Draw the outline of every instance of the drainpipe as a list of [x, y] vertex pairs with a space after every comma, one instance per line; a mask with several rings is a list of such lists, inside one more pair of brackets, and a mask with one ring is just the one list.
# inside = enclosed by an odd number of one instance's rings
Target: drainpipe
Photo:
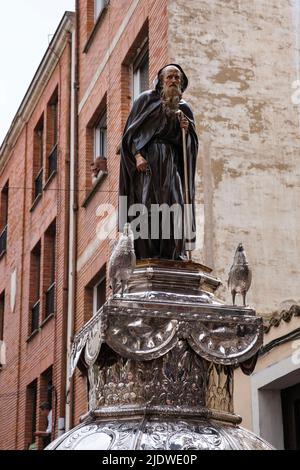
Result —
[[72, 95], [71, 91], [72, 87], [72, 67], [73, 63], [72, 56], [72, 32], [67, 32], [68, 56], [69, 63], [68, 72], [68, 84], [67, 84], [69, 92], [68, 101], [68, 113], [66, 130], [67, 146], [65, 158], [65, 169], [64, 184], [65, 192], [64, 197], [65, 205], [64, 218], [65, 222], [64, 235], [64, 258], [63, 262], [64, 268], [63, 291], [63, 317], [62, 336], [60, 339], [63, 353], [61, 358], [60, 395], [57, 437], [59, 437], [65, 433], [65, 418], [67, 383], [66, 384], [67, 374], [67, 339], [68, 317], [68, 304], [69, 270], [69, 238], [70, 216], [70, 160], [71, 138], [71, 115]]
[[73, 380], [69, 379], [70, 375], [70, 361], [71, 345], [74, 334], [74, 320], [76, 307], [75, 303], [76, 299], [76, 270], [77, 248], [77, 212], [78, 208], [77, 197], [77, 170], [78, 148], [78, 74], [77, 70], [78, 64], [78, 50], [79, 24], [79, 0], [76, 0], [76, 22], [75, 29], [72, 33], [72, 55], [71, 78], [71, 111], [70, 115], [71, 119], [70, 128], [70, 196], [69, 219], [69, 236], [68, 299], [67, 326], [66, 345], [67, 353], [66, 376], [66, 395], [65, 418], [65, 432], [69, 431], [73, 425]]
[[[24, 315], [21, 313], [24, 312], [23, 297], [24, 273], [25, 242], [26, 197], [27, 195], [26, 189], [27, 175], [28, 147], [28, 124], [29, 123], [25, 122], [25, 161], [24, 163], [25, 167], [23, 185], [22, 225], [22, 244], [21, 261], [20, 284], [20, 312], [21, 312], [19, 321], [18, 342], [18, 357], [17, 382], [17, 392], [16, 415], [15, 440], [15, 449], [18, 450], [19, 449], [21, 436], [20, 429], [20, 403], [22, 403], [20, 397], [22, 398], [20, 389], [21, 383], [21, 372], [22, 350], [22, 334], [24, 319]], [[24, 418], [22, 415], [22, 419]]]

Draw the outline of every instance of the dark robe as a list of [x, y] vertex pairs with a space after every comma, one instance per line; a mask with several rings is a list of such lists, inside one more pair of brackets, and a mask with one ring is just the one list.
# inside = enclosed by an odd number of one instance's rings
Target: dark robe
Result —
[[[135, 217], [128, 216], [128, 208], [134, 204], [144, 204], [148, 210], [149, 231], [151, 227], [151, 204], [167, 204], [171, 206], [176, 203], [183, 207], [184, 201], [184, 172], [182, 138], [182, 133], [177, 116], [167, 116], [162, 105], [159, 92], [155, 90], [143, 92], [134, 103], [126, 124], [122, 139], [119, 189], [119, 196], [127, 196], [127, 210], [119, 205], [119, 230], [123, 231], [124, 224], [132, 221]], [[174, 226], [176, 222], [171, 216], [171, 238], [164, 240], [161, 236], [157, 239], [151, 239], [151, 231], [148, 239], [137, 238], [134, 243], [137, 259], [150, 258], [180, 259], [185, 256], [185, 242], [183, 234], [178, 238], [174, 237]], [[192, 206], [192, 229], [195, 234], [195, 211], [194, 207], [195, 187], [194, 183], [198, 143], [192, 110], [185, 101], [181, 100], [179, 104], [179, 108], [189, 120], [189, 128], [187, 134], [187, 148], [189, 183], [189, 201]], [[137, 172], [135, 156], [138, 152], [147, 160], [148, 168], [147, 173]], [[196, 238], [189, 240], [189, 249], [193, 249]]]

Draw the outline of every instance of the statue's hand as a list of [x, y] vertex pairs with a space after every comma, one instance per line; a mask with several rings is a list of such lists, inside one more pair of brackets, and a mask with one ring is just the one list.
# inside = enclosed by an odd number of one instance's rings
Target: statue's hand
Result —
[[189, 122], [185, 115], [184, 116], [183, 112], [180, 118], [180, 127], [186, 130], [187, 131], [189, 126]]
[[138, 154], [135, 156], [136, 160], [136, 165], [137, 171], [142, 172], [146, 172], [147, 168], [147, 161], [139, 154]]

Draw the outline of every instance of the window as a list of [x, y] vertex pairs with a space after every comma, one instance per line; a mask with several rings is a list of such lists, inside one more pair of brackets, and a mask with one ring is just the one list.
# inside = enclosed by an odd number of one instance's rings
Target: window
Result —
[[96, 125], [94, 129], [94, 160], [95, 162], [96, 158], [102, 157], [107, 158], [107, 117], [106, 112], [104, 112]]
[[93, 115], [88, 123], [86, 130], [86, 187], [88, 191], [82, 207], [86, 207], [87, 203], [96, 192], [95, 189], [107, 173], [108, 142], [107, 135], [107, 94], [105, 93], [98, 105]]
[[[40, 430], [45, 431], [50, 433], [50, 436], [44, 437], [42, 440], [42, 447], [45, 448], [51, 441], [51, 436], [54, 430], [55, 418], [55, 409], [56, 405], [54, 389], [53, 382], [53, 376], [52, 365], [46, 371], [41, 374], [39, 384], [39, 404], [47, 402], [50, 406], [51, 410], [47, 416], [39, 415], [38, 424]], [[53, 403], [54, 405], [54, 411], [53, 408]]]
[[47, 164], [47, 180], [54, 173], [56, 172], [57, 168], [58, 129], [58, 88], [56, 88], [48, 104], [47, 109]]
[[37, 410], [37, 379], [27, 386], [26, 391], [26, 417], [25, 415], [26, 422], [25, 426], [26, 446], [27, 448], [35, 442], [35, 438], [34, 433], [36, 432]]
[[97, 314], [106, 301], [106, 266], [103, 266], [99, 272], [95, 275], [85, 287], [84, 296], [84, 322], [90, 321], [91, 317]]
[[45, 295], [45, 313], [44, 318], [46, 318], [55, 312], [55, 281], [56, 259], [56, 220], [54, 220], [45, 233], [44, 244], [44, 262], [43, 283]]
[[0, 296], [0, 341], [3, 341], [4, 339], [4, 322], [5, 304], [5, 292], [3, 292]]
[[8, 201], [9, 187], [9, 183], [7, 182], [1, 192], [0, 207], [0, 256], [4, 254], [6, 252], [7, 244], [7, 235], [8, 213]]
[[108, 4], [108, 0], [94, 0], [94, 17], [95, 23], [96, 21], [103, 10], [107, 5]]
[[93, 315], [96, 315], [97, 313], [104, 304], [106, 301], [106, 277], [102, 278], [100, 282], [95, 285], [93, 289]]
[[30, 291], [29, 308], [31, 313], [30, 318], [30, 323], [29, 328], [30, 334], [39, 329], [39, 325], [40, 309], [40, 283], [41, 249], [41, 242], [38, 242], [34, 249], [32, 250], [30, 260]]
[[50, 316], [55, 313], [56, 261], [56, 220], [55, 218], [46, 231], [42, 240], [38, 242], [31, 252], [30, 259], [30, 274], [29, 297], [29, 309], [30, 313], [29, 320], [29, 336], [38, 330], [43, 322]]
[[40, 389], [40, 402], [48, 402], [52, 408], [53, 385], [52, 380], [53, 382], [53, 377], [52, 366], [46, 370], [41, 376]]
[[33, 160], [33, 201], [42, 193], [43, 181], [43, 175], [44, 153], [44, 117], [42, 116], [37, 125], [34, 131], [34, 137]]
[[283, 420], [284, 442], [284, 446], [285, 450], [300, 450], [300, 383], [282, 390], [281, 391], [282, 415]]
[[4, 342], [4, 325], [5, 305], [5, 292], [3, 292], [0, 296], [0, 369], [1, 371], [2, 367], [6, 365], [6, 346]]
[[133, 101], [135, 101], [141, 93], [149, 88], [149, 58], [148, 43], [146, 43], [142, 50], [139, 54], [133, 65], [133, 77], [132, 84], [133, 82], [133, 87], [132, 91]]

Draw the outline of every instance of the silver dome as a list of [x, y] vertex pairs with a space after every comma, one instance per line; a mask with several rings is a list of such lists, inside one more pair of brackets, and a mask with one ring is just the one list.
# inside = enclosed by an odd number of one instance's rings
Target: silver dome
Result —
[[82, 424], [49, 445], [48, 450], [170, 450], [272, 450], [271, 446], [266, 442], [252, 433], [240, 427], [211, 420], [183, 419], [161, 419], [157, 417], [150, 417], [117, 422], [113, 420], [105, 421], [96, 420], [88, 424]]

